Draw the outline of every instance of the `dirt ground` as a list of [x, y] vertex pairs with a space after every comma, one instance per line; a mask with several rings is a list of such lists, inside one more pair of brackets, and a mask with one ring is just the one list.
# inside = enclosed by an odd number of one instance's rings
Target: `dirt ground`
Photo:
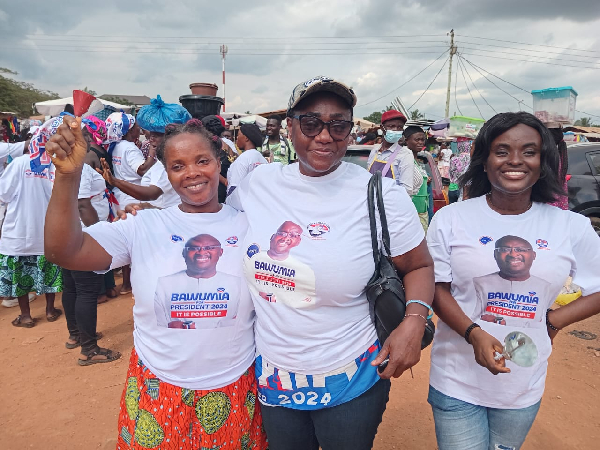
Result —
[[[18, 313], [18, 308], [0, 308], [0, 351], [2, 355], [1, 377], [3, 385], [0, 407], [0, 450], [37, 449], [114, 449], [117, 435], [117, 416], [132, 343], [132, 298], [127, 294], [99, 306], [99, 331], [105, 333], [100, 345], [121, 351], [123, 358], [117, 362], [86, 367], [77, 366], [78, 350], [68, 350], [63, 346], [67, 336], [65, 317], [51, 324], [44, 319], [45, 300], [40, 297], [31, 304], [32, 316], [40, 319], [33, 329], [15, 328], [10, 323]], [[600, 336], [600, 315], [562, 331], [555, 341], [545, 393], [540, 412], [524, 445], [523, 450], [544, 449], [600, 449], [600, 340], [583, 340], [566, 333], [574, 329], [588, 331]], [[414, 379], [408, 373], [393, 381], [390, 401], [374, 445], [375, 449], [436, 450], [433, 419], [430, 408], [426, 401], [428, 383], [429, 351], [425, 351], [421, 362], [413, 369]], [[57, 295], [57, 307], [61, 299]]]

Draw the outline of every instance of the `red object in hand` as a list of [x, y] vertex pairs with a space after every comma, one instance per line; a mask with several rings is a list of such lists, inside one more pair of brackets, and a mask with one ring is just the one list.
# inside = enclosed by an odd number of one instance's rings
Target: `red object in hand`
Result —
[[81, 116], [87, 112], [92, 102], [97, 98], [92, 95], [84, 91], [78, 90], [73, 90], [73, 100], [74, 112], [75, 116]]

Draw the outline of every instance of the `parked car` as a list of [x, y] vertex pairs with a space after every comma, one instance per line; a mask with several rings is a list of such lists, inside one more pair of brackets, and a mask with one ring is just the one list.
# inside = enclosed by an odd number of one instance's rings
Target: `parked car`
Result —
[[579, 143], [568, 146], [568, 161], [569, 165], [567, 178], [568, 190], [569, 209], [590, 218], [593, 227], [600, 236], [600, 143], [594, 142], [588, 143]]
[[[434, 213], [442, 207], [448, 205], [448, 200], [443, 190], [442, 178], [435, 162], [430, 154], [426, 152], [419, 152], [418, 157], [423, 164], [428, 175], [431, 179], [431, 184], [433, 195]], [[372, 145], [349, 145], [346, 154], [342, 160], [356, 164], [366, 169], [370, 152], [376, 146]]]

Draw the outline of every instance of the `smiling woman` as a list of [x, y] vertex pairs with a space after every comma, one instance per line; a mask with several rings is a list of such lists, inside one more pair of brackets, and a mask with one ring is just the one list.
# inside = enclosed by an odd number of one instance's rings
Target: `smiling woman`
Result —
[[[56, 167], [56, 176], [45, 224], [46, 252], [48, 258], [71, 270], [101, 271], [127, 264], [133, 265], [131, 278], [135, 300], [133, 311], [134, 324], [134, 343], [118, 421], [118, 447], [122, 449], [145, 448], [182, 448], [188, 450], [207, 447], [266, 449], [260, 407], [256, 403], [257, 385], [252, 364], [255, 353], [253, 329], [254, 311], [248, 290], [242, 279], [242, 250], [235, 243], [246, 235], [247, 223], [243, 214], [226, 205], [219, 204], [217, 195], [220, 165], [217, 155], [221, 145], [198, 121], [167, 127], [164, 139], [157, 152], [164, 165], [173, 188], [181, 198], [181, 204], [160, 210], [152, 209], [141, 211], [127, 220], [94, 224], [82, 233], [77, 208], [77, 194], [86, 148], [78, 120], [65, 116], [65, 122], [51, 139], [46, 148]], [[246, 407], [238, 407], [239, 398]]]
[[[600, 312], [600, 239], [584, 216], [549, 205], [562, 190], [557, 178], [558, 160], [557, 148], [547, 128], [530, 113], [500, 113], [488, 121], [479, 132], [470, 166], [460, 181], [469, 188], [470, 200], [454, 203], [438, 212], [431, 223], [427, 237], [429, 249], [434, 259], [436, 284], [434, 308], [440, 319], [431, 355], [429, 402], [432, 406], [439, 450], [505, 448], [518, 449], [523, 443], [540, 407], [552, 339], [561, 328]], [[537, 350], [530, 367], [515, 366], [515, 360], [505, 361], [503, 344], [514, 330], [529, 337]], [[549, 309], [570, 273], [584, 294], [580, 299], [558, 310]]]

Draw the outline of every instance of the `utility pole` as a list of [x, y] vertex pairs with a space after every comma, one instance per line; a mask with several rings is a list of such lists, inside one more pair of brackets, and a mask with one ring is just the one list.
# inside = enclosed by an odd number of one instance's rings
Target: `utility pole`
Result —
[[220, 52], [222, 56], [222, 75], [223, 97], [223, 112], [225, 112], [225, 97], [226, 93], [225, 88], [225, 61], [226, 55], [228, 51], [228, 47], [225, 45], [221, 45], [220, 48]]
[[445, 112], [445, 118], [449, 118], [450, 98], [451, 87], [452, 75], [452, 68], [453, 56], [456, 52], [457, 48], [454, 44], [454, 30], [452, 29], [449, 34], [451, 39], [450, 46], [449, 66], [447, 94]]

